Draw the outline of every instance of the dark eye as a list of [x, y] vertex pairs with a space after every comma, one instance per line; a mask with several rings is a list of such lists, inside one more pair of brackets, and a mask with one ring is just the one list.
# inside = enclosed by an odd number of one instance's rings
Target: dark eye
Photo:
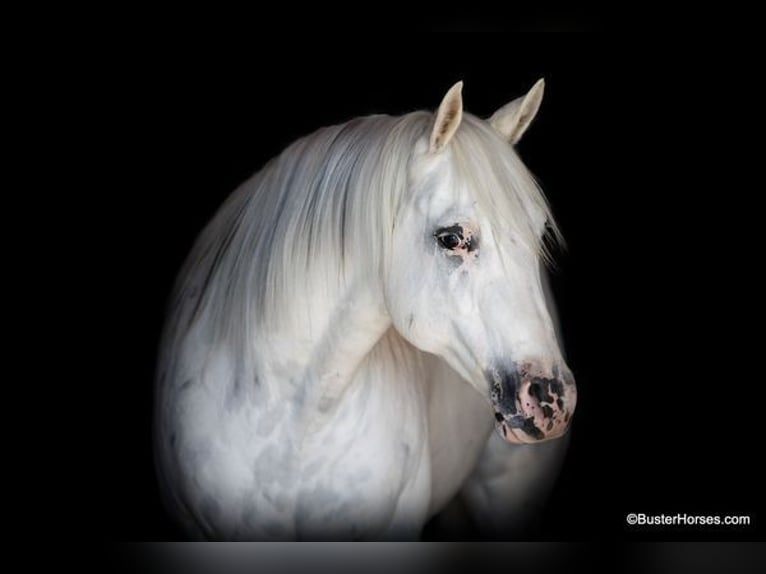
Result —
[[449, 250], [453, 250], [459, 246], [462, 240], [462, 236], [455, 232], [443, 230], [436, 233], [435, 235], [440, 245], [444, 248]]

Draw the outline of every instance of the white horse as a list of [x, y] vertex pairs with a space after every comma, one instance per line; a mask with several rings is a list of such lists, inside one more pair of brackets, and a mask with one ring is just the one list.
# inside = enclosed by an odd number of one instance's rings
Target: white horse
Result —
[[524, 96], [499, 109], [488, 121], [463, 113], [460, 81], [448, 91], [436, 113], [418, 112], [399, 117], [373, 116], [326, 128], [297, 141], [234, 192], [200, 236], [181, 274], [172, 300], [161, 351], [155, 410], [155, 452], [162, 490], [171, 511], [194, 538], [277, 540], [368, 539], [417, 539], [425, 523], [458, 496], [483, 533], [498, 533], [530, 514], [556, 473], [566, 441], [529, 445], [565, 434], [576, 402], [575, 383], [561, 355], [544, 285], [545, 234], [559, 236], [541, 191], [513, 149], [537, 113], [543, 93], [542, 79]]

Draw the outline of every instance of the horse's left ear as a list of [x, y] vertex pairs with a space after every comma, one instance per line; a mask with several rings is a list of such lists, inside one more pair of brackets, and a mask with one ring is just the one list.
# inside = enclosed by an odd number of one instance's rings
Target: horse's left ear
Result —
[[526, 95], [514, 100], [497, 110], [488, 120], [498, 133], [514, 145], [519, 141], [537, 114], [543, 97], [544, 89], [544, 79], [540, 78], [532, 87]]
[[443, 99], [436, 114], [435, 121], [430, 138], [430, 149], [431, 153], [436, 153], [443, 149], [451, 139], [461, 123], [463, 110], [461, 93], [462, 91], [463, 82], [459, 81], [450, 88]]

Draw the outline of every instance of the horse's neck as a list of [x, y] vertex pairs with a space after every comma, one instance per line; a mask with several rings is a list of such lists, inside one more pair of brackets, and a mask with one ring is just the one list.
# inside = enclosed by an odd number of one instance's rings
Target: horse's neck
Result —
[[336, 290], [335, 297], [311, 298], [312, 289], [307, 288], [308, 297], [300, 303], [305, 322], [285, 328], [264, 338], [259, 360], [263, 371], [271, 378], [272, 398], [278, 401], [291, 400], [294, 411], [291, 415], [316, 421], [330, 417], [337, 403], [348, 391], [360, 366], [392, 325], [380, 295], [361, 285]]

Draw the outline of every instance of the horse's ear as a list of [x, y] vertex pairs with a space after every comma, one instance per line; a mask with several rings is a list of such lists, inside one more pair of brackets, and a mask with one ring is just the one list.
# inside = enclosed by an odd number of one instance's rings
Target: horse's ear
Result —
[[461, 123], [463, 110], [461, 93], [463, 82], [459, 81], [450, 88], [443, 99], [436, 114], [435, 121], [430, 138], [430, 149], [431, 153], [436, 153], [445, 147], [452, 137]]
[[544, 79], [540, 78], [532, 87], [527, 94], [514, 100], [497, 110], [489, 119], [490, 124], [507, 140], [514, 145], [519, 141], [537, 114], [541, 103], [544, 91]]

